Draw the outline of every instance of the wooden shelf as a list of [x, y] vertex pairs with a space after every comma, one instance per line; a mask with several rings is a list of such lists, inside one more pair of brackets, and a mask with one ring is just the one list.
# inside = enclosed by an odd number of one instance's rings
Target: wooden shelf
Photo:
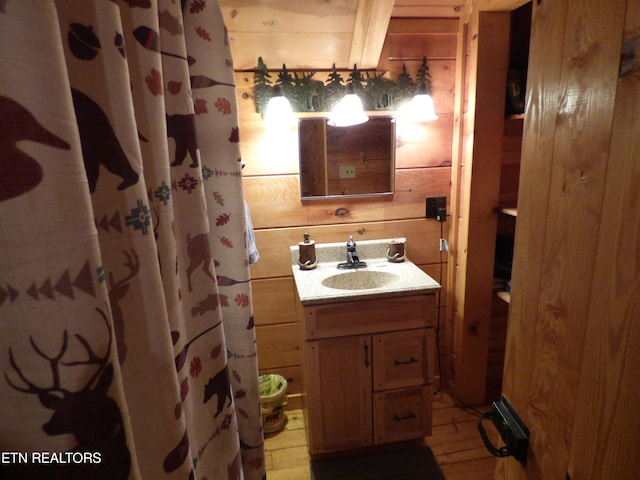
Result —
[[513, 207], [515, 208], [502, 208], [501, 207], [500, 212], [511, 216], [517, 217], [517, 208]]
[[524, 113], [521, 114], [517, 114], [509, 115], [505, 117], [508, 120], [518, 120], [526, 118]]
[[497, 294], [498, 297], [503, 300], [507, 303], [510, 303], [510, 292], [502, 291], [498, 291]]

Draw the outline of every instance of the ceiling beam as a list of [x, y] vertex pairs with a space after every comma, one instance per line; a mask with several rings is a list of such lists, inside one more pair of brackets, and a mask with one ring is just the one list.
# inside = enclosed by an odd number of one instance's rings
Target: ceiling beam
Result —
[[466, 0], [395, 0], [392, 17], [413, 17], [436, 18], [455, 18], [459, 17]]
[[396, 5], [393, 10], [393, 17], [412, 17], [435, 18], [459, 18], [463, 7], [459, 6], [401, 6]]
[[384, 42], [387, 30], [393, 9], [394, 0], [359, 0], [355, 18], [353, 36], [350, 50], [348, 67], [351, 68], [355, 63], [360, 68], [376, 68]]
[[483, 11], [513, 11], [532, 0], [466, 0], [462, 13], [460, 17], [462, 21], [467, 22], [474, 10]]

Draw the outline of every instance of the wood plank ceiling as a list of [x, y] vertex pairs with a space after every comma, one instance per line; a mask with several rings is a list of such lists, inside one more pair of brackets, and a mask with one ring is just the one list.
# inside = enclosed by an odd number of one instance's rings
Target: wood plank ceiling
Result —
[[220, 6], [228, 29], [235, 70], [254, 70], [260, 56], [270, 69], [280, 69], [284, 63], [290, 69], [330, 69], [334, 63], [338, 69], [351, 69], [355, 63], [360, 69], [377, 68], [380, 56], [391, 17], [405, 17], [454, 18], [459, 16], [466, 0], [379, 0], [220, 0]]

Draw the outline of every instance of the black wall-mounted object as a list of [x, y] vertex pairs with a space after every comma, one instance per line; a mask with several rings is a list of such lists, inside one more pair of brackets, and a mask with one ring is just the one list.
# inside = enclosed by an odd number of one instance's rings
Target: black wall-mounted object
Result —
[[[426, 218], [431, 218], [439, 220], [437, 221], [442, 221], [446, 220], [446, 197], [426, 197], [426, 210], [425, 214]], [[441, 218], [443, 211], [445, 216], [445, 220]]]
[[[497, 457], [506, 457], [513, 456], [524, 465], [527, 459], [529, 436], [529, 431], [516, 412], [503, 395], [501, 400], [492, 403], [492, 411], [483, 414], [477, 425], [484, 443], [488, 451], [493, 455]], [[490, 442], [482, 421], [486, 419], [490, 419], [498, 431], [505, 445], [499, 448], [495, 446]]]

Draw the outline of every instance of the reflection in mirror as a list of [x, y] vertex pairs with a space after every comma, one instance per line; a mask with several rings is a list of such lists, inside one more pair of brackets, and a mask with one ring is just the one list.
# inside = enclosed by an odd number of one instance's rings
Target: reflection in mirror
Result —
[[306, 199], [341, 196], [380, 195], [393, 194], [395, 165], [395, 122], [392, 116], [372, 116], [367, 123], [348, 127], [334, 127], [327, 124], [327, 119], [323, 117], [299, 118], [300, 172], [301, 196]]

